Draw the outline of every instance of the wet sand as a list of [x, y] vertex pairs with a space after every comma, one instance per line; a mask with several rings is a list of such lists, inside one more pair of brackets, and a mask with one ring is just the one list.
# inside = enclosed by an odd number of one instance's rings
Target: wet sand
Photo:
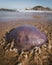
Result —
[[[4, 50], [2, 45], [0, 45], [0, 63], [1, 63], [1, 65], [6, 65], [7, 64], [7, 65], [15, 65], [16, 64], [16, 61], [18, 64], [21, 64], [21, 65], [52, 65], [52, 19], [51, 18], [47, 18], [47, 15], [43, 16], [42, 14], [40, 17], [39, 15], [35, 15], [35, 16], [33, 16], [33, 20], [30, 20], [30, 19], [10, 20], [9, 22], [4, 21], [2, 22], [0, 21], [0, 40], [5, 34], [7, 32], [13, 28], [20, 26], [20, 25], [32, 25], [38, 28], [39, 29], [44, 32], [47, 35], [48, 41], [47, 45], [43, 45], [41, 48], [38, 48], [38, 51], [37, 51], [37, 48], [35, 52], [34, 51], [29, 53], [25, 53], [19, 56], [18, 53], [15, 52], [14, 51], [6, 51]], [[52, 15], [50, 14], [51, 17]], [[2, 44], [1, 41], [0, 42]], [[26, 55], [26, 54], [28, 54]], [[49, 17], [49, 16], [48, 17]], [[4, 42], [3, 42], [4, 43]], [[28, 56], [27, 56], [28, 55]], [[19, 57], [19, 58], [18, 58]]]

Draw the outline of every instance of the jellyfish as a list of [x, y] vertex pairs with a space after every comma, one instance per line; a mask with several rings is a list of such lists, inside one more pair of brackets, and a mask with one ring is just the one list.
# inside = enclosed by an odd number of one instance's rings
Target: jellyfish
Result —
[[18, 50], [19, 52], [23, 51], [21, 50], [28, 51], [35, 47], [39, 47], [43, 45], [44, 44], [46, 44], [47, 40], [48, 40], [46, 34], [38, 29], [34, 26], [30, 25], [23, 25], [18, 27], [17, 27], [11, 30], [7, 33], [6, 34], [5, 39], [7, 43], [5, 44], [4, 49], [10, 42], [10, 45], [13, 40], [14, 42], [13, 48], [19, 49]]

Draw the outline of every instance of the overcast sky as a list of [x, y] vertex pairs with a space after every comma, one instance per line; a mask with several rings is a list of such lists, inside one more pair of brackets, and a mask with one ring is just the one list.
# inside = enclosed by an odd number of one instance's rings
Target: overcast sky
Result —
[[0, 8], [7, 8], [12, 9], [10, 8], [15, 9], [21, 9], [30, 8], [35, 6], [39, 6], [37, 5], [42, 6], [43, 6], [52, 8], [52, 0], [0, 0]]

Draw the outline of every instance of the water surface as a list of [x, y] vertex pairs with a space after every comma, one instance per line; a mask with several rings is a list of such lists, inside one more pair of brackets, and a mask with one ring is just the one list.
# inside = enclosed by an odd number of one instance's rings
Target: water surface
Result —
[[0, 11], [0, 22], [6, 22], [16, 20], [16, 21], [20, 20], [24, 20], [35, 21], [52, 21], [52, 12], [12, 12], [4, 11]]

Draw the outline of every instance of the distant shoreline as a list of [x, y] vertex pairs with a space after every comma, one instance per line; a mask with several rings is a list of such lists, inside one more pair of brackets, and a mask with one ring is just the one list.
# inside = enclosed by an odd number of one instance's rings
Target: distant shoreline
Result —
[[13, 12], [18, 12], [18, 11], [14, 9], [10, 9], [0, 8], [0, 11], [4, 11]]
[[52, 11], [46, 11], [34, 10], [22, 10], [12, 11], [8, 10], [10, 11], [4, 10], [0, 10], [1, 13], [1, 11], [8, 12], [38, 12], [42, 13], [40, 12], [45, 13], [52, 13]]
[[45, 12], [50, 13], [52, 13], [52, 11], [42, 11], [36, 10], [38, 11], [34, 10], [19, 10], [19, 12], [42, 12], [47, 13]]

